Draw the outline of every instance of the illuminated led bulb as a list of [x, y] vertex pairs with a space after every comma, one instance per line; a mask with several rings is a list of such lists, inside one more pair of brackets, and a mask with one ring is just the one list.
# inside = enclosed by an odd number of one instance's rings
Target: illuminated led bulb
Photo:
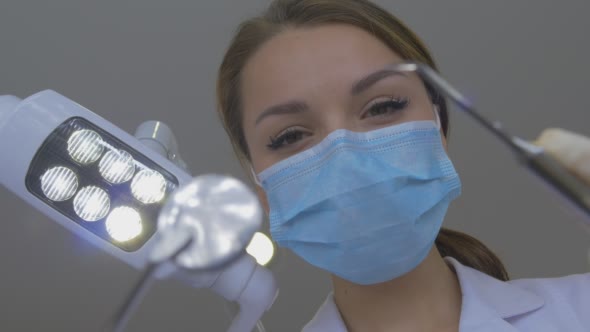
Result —
[[110, 208], [110, 200], [108, 195], [104, 190], [94, 186], [89, 186], [81, 189], [75, 197], [73, 202], [74, 210], [79, 217], [85, 221], [92, 222], [102, 219], [106, 216]]
[[102, 154], [104, 147], [104, 143], [99, 134], [94, 131], [86, 129], [82, 129], [73, 133], [68, 140], [68, 152], [71, 158], [83, 165], [90, 164], [98, 160]]
[[254, 234], [254, 235], [250, 243], [246, 249], [247, 253], [254, 257], [259, 265], [263, 266], [269, 263], [272, 259], [274, 255], [274, 246], [269, 238], [263, 233], [258, 232]]
[[99, 172], [109, 183], [118, 184], [128, 181], [132, 178], [135, 171], [135, 166], [133, 157], [127, 152], [123, 150], [111, 150], [105, 154], [99, 163]]
[[41, 188], [46, 197], [53, 201], [64, 201], [70, 198], [75, 194], [78, 187], [78, 180], [76, 174], [71, 169], [60, 166], [59, 166], [48, 169], [41, 177]]
[[131, 190], [134, 197], [141, 202], [147, 204], [157, 203], [164, 198], [166, 187], [166, 181], [162, 175], [159, 172], [148, 169], [144, 169], [136, 174], [131, 183]]
[[131, 240], [140, 235], [143, 229], [141, 217], [135, 209], [129, 207], [123, 206], [114, 209], [107, 218], [106, 223], [106, 228], [109, 235], [117, 242], [126, 242]]

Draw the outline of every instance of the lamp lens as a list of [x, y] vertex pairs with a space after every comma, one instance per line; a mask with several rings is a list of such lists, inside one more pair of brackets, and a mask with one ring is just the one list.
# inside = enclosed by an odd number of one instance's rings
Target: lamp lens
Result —
[[84, 220], [90, 222], [98, 221], [106, 216], [110, 208], [110, 200], [108, 195], [104, 190], [94, 186], [87, 186], [89, 187], [82, 188], [74, 198], [73, 204], [74, 206], [74, 210], [79, 217]]
[[115, 241], [122, 242], [126, 242], [134, 239], [142, 233], [143, 227], [140, 214], [134, 209], [126, 206], [114, 208], [107, 218], [106, 223], [106, 228], [108, 233]]
[[99, 171], [103, 178], [109, 182], [115, 184], [120, 184], [128, 181], [133, 177], [135, 170], [135, 166], [133, 157], [130, 154], [123, 150], [109, 150], [99, 162]]
[[254, 234], [254, 235], [250, 243], [246, 249], [247, 253], [254, 257], [256, 259], [257, 263], [263, 266], [267, 265], [272, 259], [274, 255], [274, 246], [272, 242], [266, 234], [258, 232]]
[[131, 183], [131, 190], [132, 194], [136, 199], [145, 204], [150, 204], [160, 202], [164, 197], [166, 190], [166, 181], [162, 175], [158, 172], [149, 169], [145, 169], [137, 173]]
[[41, 176], [41, 188], [46, 197], [53, 201], [60, 202], [70, 199], [76, 192], [78, 187], [78, 180], [76, 174], [69, 168], [61, 166], [57, 166], [49, 169]]
[[94, 131], [86, 129], [80, 130], [73, 133], [68, 140], [68, 152], [71, 158], [83, 165], [90, 164], [98, 160], [102, 154], [104, 147], [104, 143], [99, 134]]

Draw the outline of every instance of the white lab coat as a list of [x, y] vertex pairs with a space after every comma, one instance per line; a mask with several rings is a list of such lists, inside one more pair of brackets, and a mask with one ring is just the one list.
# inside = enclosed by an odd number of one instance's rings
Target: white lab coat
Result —
[[[582, 274], [550, 279], [524, 279], [502, 282], [474, 269], [463, 265], [453, 258], [448, 257], [444, 260], [455, 268], [463, 295], [459, 330], [463, 332], [516, 332], [590, 332], [590, 274]], [[346, 328], [331, 295], [330, 295], [311, 321], [304, 327], [303, 332], [347, 332]]]

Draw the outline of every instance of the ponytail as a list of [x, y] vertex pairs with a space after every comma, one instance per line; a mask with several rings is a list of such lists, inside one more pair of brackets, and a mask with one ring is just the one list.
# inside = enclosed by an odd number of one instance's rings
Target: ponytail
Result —
[[448, 229], [442, 228], [438, 235], [435, 243], [442, 257], [449, 256], [454, 258], [462, 264], [480, 271], [502, 281], [508, 281], [509, 277], [504, 265], [496, 255], [480, 241], [466, 234]]

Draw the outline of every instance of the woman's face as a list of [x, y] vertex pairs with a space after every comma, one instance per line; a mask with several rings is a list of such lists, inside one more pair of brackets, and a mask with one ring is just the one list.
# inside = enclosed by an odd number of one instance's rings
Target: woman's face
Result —
[[244, 131], [254, 171], [259, 172], [286, 158], [315, 145], [334, 130], [343, 129], [360, 132], [368, 131], [408, 121], [425, 120], [434, 120], [433, 106], [422, 83], [415, 74], [395, 74], [390, 71], [382, 71], [387, 65], [404, 61], [378, 39], [361, 29], [347, 25], [335, 24], [309, 28], [292, 28], [280, 33], [262, 46], [247, 63], [242, 74], [241, 90]]

